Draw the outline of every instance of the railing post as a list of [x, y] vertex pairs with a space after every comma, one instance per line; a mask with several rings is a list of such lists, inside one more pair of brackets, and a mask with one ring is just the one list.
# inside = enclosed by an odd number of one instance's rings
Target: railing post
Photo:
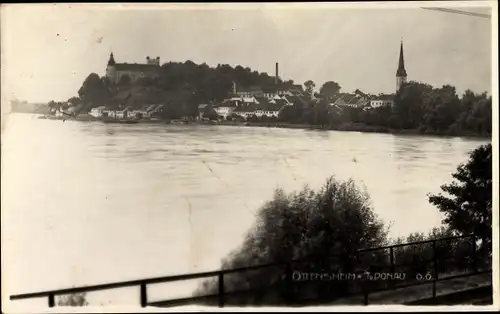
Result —
[[436, 240], [433, 240], [432, 244], [433, 256], [433, 276], [434, 274], [432, 292], [433, 298], [437, 297], [436, 296], [436, 283], [438, 279], [438, 260], [436, 250]]
[[292, 302], [292, 269], [291, 264], [290, 262], [286, 262], [285, 265], [285, 300], [288, 305]]
[[141, 282], [140, 287], [140, 297], [141, 307], [146, 307], [147, 303], [147, 289], [146, 284], [145, 282]]
[[[394, 251], [394, 248], [392, 247], [390, 247], [390, 270], [391, 276], [393, 276], [395, 271]], [[388, 283], [389, 288], [395, 284], [395, 281], [391, 280]]]
[[224, 281], [223, 272], [220, 272], [218, 275], [218, 287], [219, 303], [219, 307], [224, 307]]
[[55, 306], [55, 297], [53, 293], [50, 293], [48, 296], [48, 305], [51, 309], [52, 308]]
[[391, 273], [394, 273], [394, 251], [392, 246], [390, 249], [390, 264], [391, 268], [390, 269]]
[[476, 245], [476, 238], [475, 234], [473, 234], [471, 235], [472, 247], [472, 265], [474, 272], [477, 272], [477, 268], [476, 251], [477, 250]]

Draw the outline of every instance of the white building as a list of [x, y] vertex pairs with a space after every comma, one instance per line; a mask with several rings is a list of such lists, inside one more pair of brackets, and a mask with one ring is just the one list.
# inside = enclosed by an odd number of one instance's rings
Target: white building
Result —
[[236, 109], [232, 112], [235, 114], [246, 119], [247, 119], [252, 116], [255, 115], [255, 110], [254, 106], [257, 106], [255, 105], [251, 105], [246, 107], [234, 108]]
[[125, 109], [120, 111], [116, 111], [115, 113], [115, 117], [118, 119], [124, 119], [128, 118], [128, 113], [129, 109], [127, 108]]
[[99, 107], [93, 108], [91, 109], [89, 114], [92, 116], [97, 118], [102, 117], [103, 113], [106, 109], [106, 107], [105, 106], [101, 106]]
[[386, 106], [393, 106], [394, 104], [394, 96], [392, 95], [378, 95], [370, 100], [370, 107], [375, 108]]
[[225, 119], [227, 119], [227, 117], [232, 115], [233, 111], [237, 108], [241, 101], [240, 97], [236, 101], [236, 99], [227, 100], [220, 104], [214, 107], [215, 112], [221, 117]]

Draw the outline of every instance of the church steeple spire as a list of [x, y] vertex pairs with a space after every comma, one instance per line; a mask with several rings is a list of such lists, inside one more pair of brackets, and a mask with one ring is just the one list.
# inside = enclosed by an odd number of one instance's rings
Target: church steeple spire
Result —
[[401, 38], [401, 41], [400, 51], [398, 67], [396, 74], [397, 88], [398, 91], [402, 85], [407, 82], [406, 81], [407, 77], [407, 73], [405, 69], [404, 59], [403, 46], [403, 42]]
[[109, 61], [108, 60], [108, 65], [115, 65], [116, 63], [114, 59], [113, 53], [111, 51]]
[[399, 58], [399, 62], [397, 71], [396, 76], [399, 77], [406, 77], [407, 75], [405, 68], [404, 62], [403, 43], [401, 39], [400, 53]]

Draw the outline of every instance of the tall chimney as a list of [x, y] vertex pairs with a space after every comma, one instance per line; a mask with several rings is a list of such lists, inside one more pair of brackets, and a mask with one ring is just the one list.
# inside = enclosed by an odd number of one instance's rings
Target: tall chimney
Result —
[[275, 70], [275, 84], [278, 84], [279, 72], [278, 63], [276, 63]]

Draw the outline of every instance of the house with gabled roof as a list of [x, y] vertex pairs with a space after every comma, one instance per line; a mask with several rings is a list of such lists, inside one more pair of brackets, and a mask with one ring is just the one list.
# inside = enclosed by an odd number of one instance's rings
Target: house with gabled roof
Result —
[[299, 106], [299, 105], [303, 107], [307, 106], [307, 101], [303, 97], [296, 95], [292, 95], [294, 96], [286, 95], [288, 96], [284, 96], [284, 98], [288, 103], [289, 104]]
[[239, 99], [227, 99], [220, 103], [214, 106], [214, 109], [218, 116], [222, 118], [227, 119], [227, 117], [232, 115], [233, 112], [236, 107], [241, 104], [241, 98], [237, 98]]
[[260, 106], [256, 103], [253, 103], [247, 106], [243, 106], [236, 108], [233, 110], [233, 114], [237, 115], [245, 119], [247, 119], [252, 116], [255, 115], [255, 111], [256, 111], [258, 106]]
[[335, 95], [331, 98], [329, 100], [331, 106], [336, 106], [343, 107], [341, 106], [359, 108], [369, 105], [369, 99], [367, 94], [361, 93], [357, 90], [354, 94], [346, 93], [339, 93]]
[[144, 104], [146, 105], [142, 105], [140, 108], [134, 109], [130, 109], [127, 114], [130, 117], [151, 118], [152, 114], [158, 112], [159, 108], [159, 106], [163, 106], [162, 105], [154, 104]]
[[98, 107], [92, 108], [89, 113], [89, 115], [93, 116], [93, 117], [97, 118], [102, 116], [104, 111], [107, 108], [104, 106], [100, 106]]
[[256, 103], [257, 101], [255, 97], [251, 96], [252, 97], [242, 97], [241, 99], [244, 104], [247, 104]]
[[198, 117], [196, 117], [200, 120], [207, 119], [207, 117], [217, 114], [212, 105], [213, 104], [207, 103], [209, 104], [199, 104], [198, 107]]
[[[116, 117], [118, 119], [125, 119], [129, 117], [128, 111], [129, 112], [131, 108], [129, 107], [128, 107], [122, 110], [118, 110], [114, 112], [114, 117]], [[132, 118], [132, 115], [129, 116]]]

